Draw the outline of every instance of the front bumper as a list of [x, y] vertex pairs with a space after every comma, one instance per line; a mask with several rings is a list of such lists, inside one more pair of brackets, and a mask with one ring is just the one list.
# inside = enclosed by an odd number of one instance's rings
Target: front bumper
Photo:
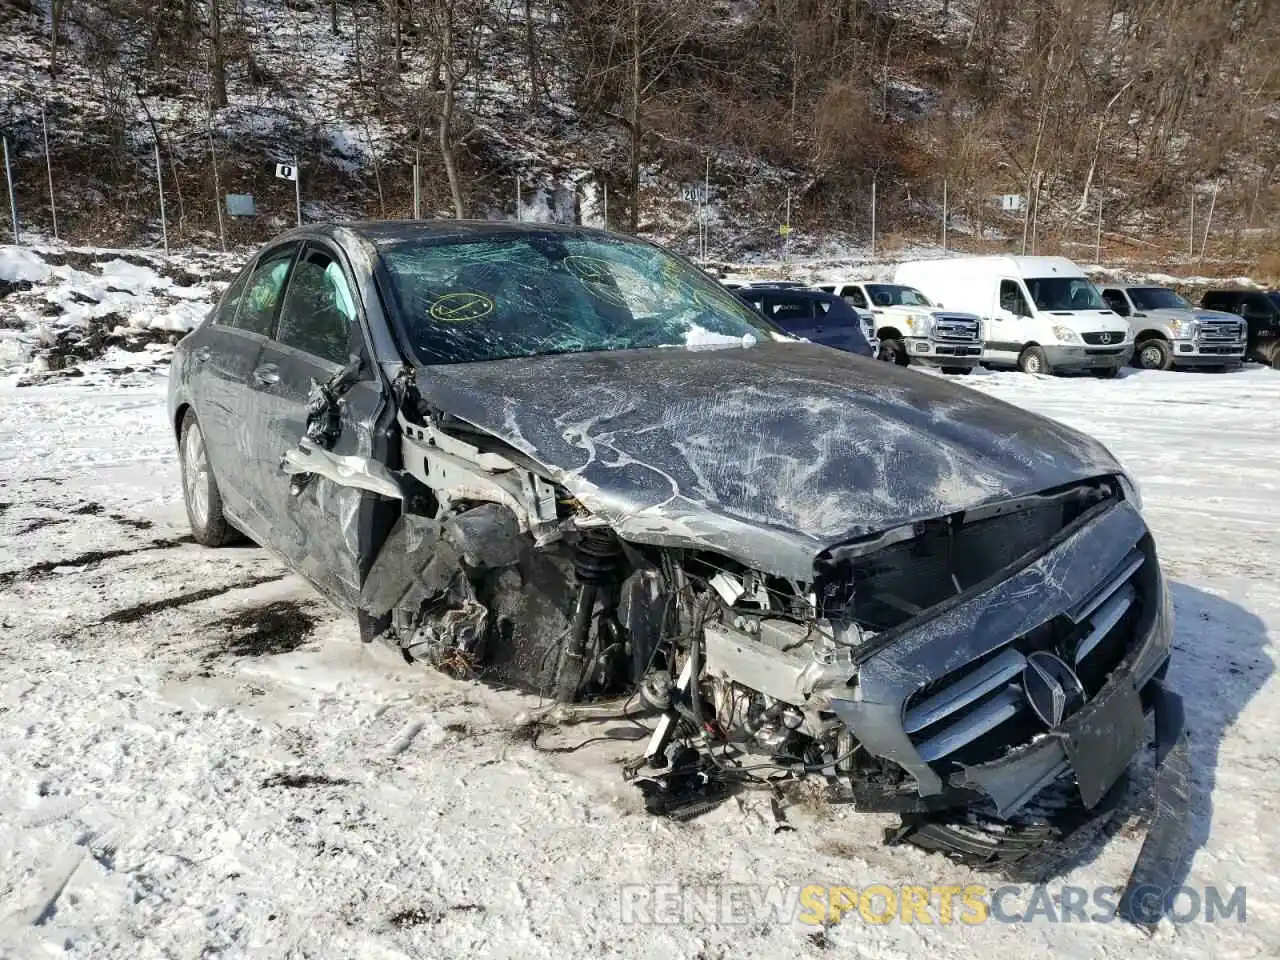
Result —
[[1245, 356], [1246, 342], [1174, 340], [1172, 344], [1172, 358], [1175, 366], [1216, 366], [1243, 362]]
[[982, 342], [948, 342], [919, 337], [907, 337], [906, 342], [906, 349], [913, 362], [920, 362], [952, 367], [976, 367], [981, 360], [983, 349]]
[[1133, 354], [1133, 343], [1099, 347], [1084, 345], [1055, 345], [1041, 346], [1043, 351], [1051, 367], [1057, 370], [1081, 370], [1117, 368], [1128, 364]]
[[[1170, 600], [1142, 519], [1129, 503], [1113, 503], [1057, 537], [1043, 554], [1000, 583], [957, 602], [923, 622], [910, 622], [876, 638], [881, 643], [859, 663], [855, 685], [846, 699], [832, 698], [832, 708], [870, 753], [898, 764], [914, 781], [915, 791], [884, 795], [880, 809], [902, 811], [966, 805], [981, 797], [989, 798], [1002, 818], [1014, 815], [1053, 780], [1075, 774], [1086, 800], [1097, 802], [1143, 745], [1140, 712], [1136, 728], [1131, 721], [1140, 696], [1143, 711], [1152, 709], [1152, 687], [1170, 655], [1173, 622]], [[908, 732], [908, 709], [917, 693], [961, 674], [973, 664], [1014, 656], [1015, 644], [1049, 622], [1084, 608], [1111, 571], [1127, 569], [1140, 552], [1144, 560], [1120, 590], [1133, 590], [1137, 600], [1133, 634], [1126, 651], [1086, 706], [1056, 729], [1046, 729], [988, 762], [956, 762], [938, 747], [940, 737]], [[1094, 721], [1115, 725], [1109, 737], [1091, 736], [1107, 755], [1096, 763], [1072, 763], [1073, 738]], [[1114, 698], [1130, 698], [1129, 711], [1108, 709]], [[1018, 697], [1015, 673], [1006, 692], [1011, 702]], [[1081, 616], [1091, 624], [1102, 611]]]

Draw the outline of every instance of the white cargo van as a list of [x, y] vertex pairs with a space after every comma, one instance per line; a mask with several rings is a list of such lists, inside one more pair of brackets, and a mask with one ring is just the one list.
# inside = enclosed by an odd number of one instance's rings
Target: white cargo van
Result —
[[1062, 257], [979, 256], [900, 263], [894, 280], [920, 289], [940, 307], [974, 313], [983, 318], [985, 337], [983, 363], [992, 366], [1013, 366], [1029, 374], [1087, 370], [1100, 377], [1114, 377], [1133, 355], [1133, 342], [1127, 321], [1109, 309], [1086, 274], [1074, 262]]

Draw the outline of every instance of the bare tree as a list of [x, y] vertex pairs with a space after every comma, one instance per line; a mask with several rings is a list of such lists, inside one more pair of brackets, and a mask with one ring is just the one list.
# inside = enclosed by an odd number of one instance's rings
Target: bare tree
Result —
[[226, 76], [225, 53], [222, 33], [221, 0], [209, 0], [209, 18], [211, 49], [210, 56], [210, 73], [212, 106], [216, 109], [226, 107], [228, 103]]

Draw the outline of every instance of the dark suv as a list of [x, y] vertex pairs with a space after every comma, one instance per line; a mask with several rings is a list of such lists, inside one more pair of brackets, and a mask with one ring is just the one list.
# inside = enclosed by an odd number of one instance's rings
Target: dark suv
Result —
[[787, 333], [824, 345], [869, 357], [876, 354], [867, 338], [863, 318], [841, 298], [829, 293], [779, 284], [775, 286], [754, 285], [734, 291], [738, 296]]
[[1280, 291], [1214, 290], [1206, 292], [1201, 301], [1202, 308], [1232, 312], [1245, 319], [1248, 329], [1247, 357], [1280, 370]]

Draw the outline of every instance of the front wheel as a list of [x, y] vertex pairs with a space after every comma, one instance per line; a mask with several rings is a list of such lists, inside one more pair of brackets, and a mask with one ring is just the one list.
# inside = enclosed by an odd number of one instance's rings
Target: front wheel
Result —
[[185, 503], [193, 538], [204, 546], [217, 547], [234, 542], [239, 535], [224, 517], [222, 499], [210, 467], [205, 439], [201, 428], [193, 412], [188, 410], [184, 416], [180, 436], [180, 463]]
[[905, 344], [901, 339], [881, 339], [879, 357], [882, 360], [891, 362], [903, 367], [908, 366], [909, 358]]
[[1169, 344], [1165, 341], [1158, 339], [1152, 339], [1143, 342], [1138, 346], [1134, 365], [1144, 370], [1170, 370], [1173, 365], [1172, 353]]
[[1047, 375], [1052, 373], [1052, 369], [1043, 350], [1037, 346], [1029, 346], [1023, 350], [1018, 359], [1017, 364], [1019, 370], [1028, 374], [1042, 374]]

